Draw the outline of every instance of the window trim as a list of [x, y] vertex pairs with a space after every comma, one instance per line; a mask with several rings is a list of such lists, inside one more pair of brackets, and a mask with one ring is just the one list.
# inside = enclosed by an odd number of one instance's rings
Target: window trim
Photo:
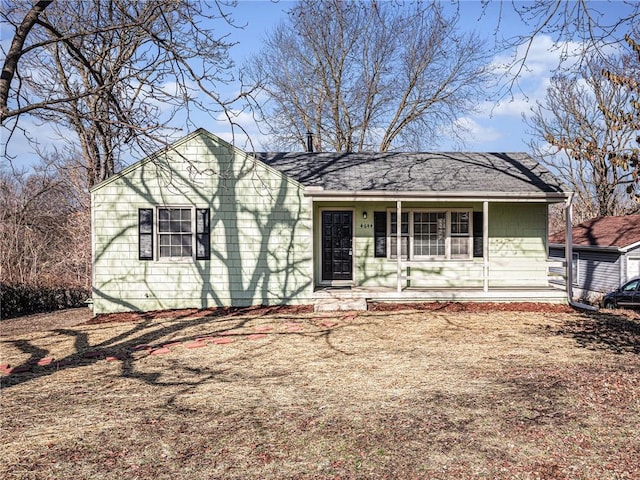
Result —
[[[408, 234], [401, 234], [401, 237], [408, 237], [408, 256], [403, 256], [402, 261], [473, 261], [474, 257], [474, 212], [473, 208], [424, 208], [416, 207], [414, 208], [402, 209], [401, 214], [408, 213]], [[445, 252], [444, 256], [432, 255], [415, 255], [414, 251], [415, 231], [414, 213], [445, 213]], [[468, 213], [468, 231], [466, 235], [452, 235], [451, 230], [451, 213]], [[391, 246], [392, 238], [396, 237], [396, 233], [391, 233], [391, 219], [392, 215], [397, 213], [396, 209], [387, 208], [387, 260], [398, 261], [394, 250], [393, 252]], [[452, 256], [451, 249], [451, 238], [466, 238], [468, 243], [466, 256]]]
[[[195, 258], [195, 207], [191, 206], [162, 205], [156, 207], [156, 229], [155, 233], [157, 249], [156, 254], [158, 261], [178, 262], [183, 261], [187, 261]], [[190, 214], [190, 226], [191, 231], [189, 233], [191, 237], [191, 255], [187, 256], [161, 256], [161, 235], [185, 235], [187, 232], [160, 232], [160, 210], [189, 210]]]
[[572, 285], [578, 287], [579, 285], [580, 263], [580, 257], [578, 252], [572, 252], [571, 269], [572, 267]]
[[[211, 256], [211, 207], [200, 207], [193, 205], [155, 205], [155, 206], [138, 209], [138, 259], [142, 261], [152, 261], [174, 263], [181, 263], [202, 260], [210, 260]], [[183, 235], [190, 234], [191, 238], [191, 256], [160, 256], [160, 236], [173, 234]], [[160, 232], [160, 211], [165, 210], [173, 210], [189, 210], [190, 232]], [[150, 242], [151, 248], [151, 254], [148, 253], [148, 248], [142, 249], [148, 246]], [[151, 222], [144, 223], [148, 216], [152, 217]]]

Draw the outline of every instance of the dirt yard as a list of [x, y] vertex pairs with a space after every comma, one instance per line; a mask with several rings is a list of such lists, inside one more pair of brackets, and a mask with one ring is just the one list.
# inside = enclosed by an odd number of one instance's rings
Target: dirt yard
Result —
[[270, 309], [167, 312], [160, 314], [100, 317], [89, 324], [56, 325], [40, 331], [6, 330], [1, 322], [0, 355], [2, 391], [0, 397], [0, 477], [10, 479], [71, 478], [104, 479], [136, 478], [191, 479], [640, 479], [640, 322], [636, 314], [617, 310], [588, 315], [563, 309], [536, 310], [447, 306], [317, 315], [304, 310]]

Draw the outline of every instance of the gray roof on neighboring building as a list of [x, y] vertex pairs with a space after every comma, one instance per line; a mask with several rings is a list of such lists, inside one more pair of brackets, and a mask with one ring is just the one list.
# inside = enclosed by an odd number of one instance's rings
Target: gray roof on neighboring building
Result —
[[535, 193], [560, 193], [568, 190], [550, 172], [525, 153], [324, 153], [291, 152], [287, 153], [256, 153], [255, 157], [307, 187], [320, 187], [326, 191], [376, 192], [464, 192]]

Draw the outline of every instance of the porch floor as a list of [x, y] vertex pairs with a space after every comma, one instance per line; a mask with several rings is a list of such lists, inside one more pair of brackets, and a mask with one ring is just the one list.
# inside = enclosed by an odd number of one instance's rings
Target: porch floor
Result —
[[[400, 292], [390, 287], [322, 287], [315, 288], [314, 295], [315, 305], [326, 304], [328, 308], [330, 304], [360, 305], [360, 309], [366, 309], [366, 302], [454, 302], [531, 302], [554, 303], [558, 304], [567, 303], [567, 294], [565, 290], [554, 286], [542, 287], [515, 287], [505, 288], [493, 287], [486, 292], [481, 288], [429, 288], [407, 287]], [[340, 307], [335, 309], [349, 309]]]

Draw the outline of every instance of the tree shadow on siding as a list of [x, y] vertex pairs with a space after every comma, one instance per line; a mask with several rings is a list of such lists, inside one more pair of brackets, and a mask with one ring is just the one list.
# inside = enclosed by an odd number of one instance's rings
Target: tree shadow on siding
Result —
[[[311, 220], [302, 189], [280, 175], [269, 171], [252, 157], [235, 150], [230, 146], [219, 145], [207, 136], [201, 136], [206, 148], [198, 155], [169, 150], [154, 160], [139, 167], [142, 180], [135, 175], [125, 175], [117, 179], [129, 198], [136, 198], [135, 202], [115, 200], [114, 204], [127, 204], [126, 225], [117, 233], [107, 238], [96, 253], [95, 262], [103, 278], [109, 261], [115, 260], [113, 246], [126, 237], [136, 238], [138, 208], [165, 206], [188, 206], [211, 209], [210, 239], [211, 260], [195, 260], [190, 264], [158, 264], [157, 259], [140, 263], [136, 256], [128, 259], [131, 265], [119, 267], [123, 273], [114, 272], [110, 278], [94, 285], [94, 297], [116, 306], [120, 310], [147, 310], [150, 303], [156, 308], [206, 308], [214, 306], [240, 306], [286, 304], [310, 292], [312, 284], [311, 247], [300, 242], [311, 230]], [[132, 286], [146, 291], [145, 298], [136, 298], [127, 290]], [[137, 244], [130, 246], [132, 251], [138, 248]], [[191, 293], [197, 288], [200, 295]], [[196, 144], [201, 152], [203, 144]]]

